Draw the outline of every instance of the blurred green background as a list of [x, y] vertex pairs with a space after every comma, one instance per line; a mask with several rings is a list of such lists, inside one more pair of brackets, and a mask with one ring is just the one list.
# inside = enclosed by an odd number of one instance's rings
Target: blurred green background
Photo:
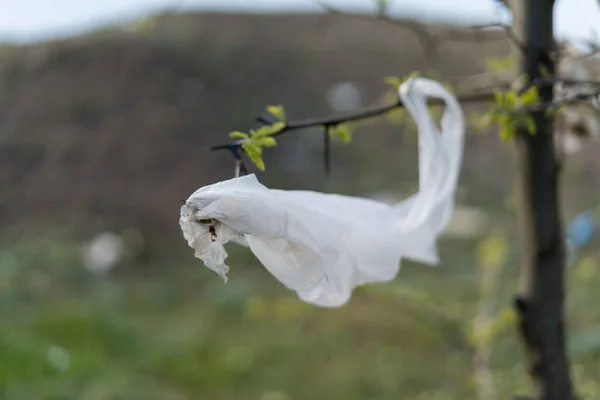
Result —
[[[395, 282], [358, 288], [349, 304], [339, 309], [321, 309], [301, 302], [265, 271], [248, 250], [229, 245], [231, 272], [227, 284], [203, 266], [183, 240], [178, 225], [180, 201], [201, 186], [233, 176], [233, 159], [227, 154], [205, 152], [204, 147], [227, 142], [229, 130], [248, 130], [267, 104], [284, 104], [290, 119], [326, 115], [391, 100], [384, 76], [403, 76], [415, 70], [443, 80], [483, 72], [486, 59], [506, 56], [509, 43], [449, 43], [428, 54], [413, 35], [380, 23], [327, 16], [287, 16], [186, 14], [153, 16], [79, 37], [28, 45], [3, 44], [0, 48], [0, 300], [0, 400], [206, 400], [419, 399], [505, 399], [526, 389], [526, 374], [510, 307], [517, 284], [520, 251], [513, 185], [512, 146], [499, 140], [494, 132], [468, 132], [455, 218], [440, 244], [441, 265], [435, 268], [405, 262]], [[267, 171], [258, 178], [270, 187], [319, 190], [399, 201], [416, 189], [417, 170], [416, 137], [412, 127], [398, 124], [398, 114], [354, 125], [352, 144], [334, 143], [332, 177], [324, 178], [320, 132], [311, 130], [285, 136], [265, 157]], [[568, 269], [568, 302], [569, 350], [580, 395], [600, 399], [600, 272], [597, 265], [600, 249], [594, 241], [579, 251]], [[565, 165], [563, 200], [565, 220], [598, 204], [597, 143], [591, 142]]]

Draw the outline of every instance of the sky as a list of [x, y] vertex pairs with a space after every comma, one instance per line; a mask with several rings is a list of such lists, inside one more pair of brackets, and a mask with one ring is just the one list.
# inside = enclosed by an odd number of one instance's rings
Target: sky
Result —
[[[170, 10], [186, 11], [191, 10], [231, 12], [317, 12], [321, 10], [316, 0], [0, 0], [0, 41], [21, 42], [31, 42], [56, 38], [89, 31], [107, 24], [114, 24], [161, 11]], [[506, 13], [498, 6], [498, 2], [491, 0], [389, 0], [392, 15], [420, 18], [424, 20], [452, 22], [468, 24], [479, 24], [502, 21], [506, 21]], [[557, 0], [555, 11], [555, 22], [556, 32], [559, 37], [578, 40], [590, 40], [596, 29], [600, 38], [600, 6], [598, 0]], [[374, 0], [318, 0], [323, 3], [341, 10], [352, 12], [368, 12], [374, 10]]]

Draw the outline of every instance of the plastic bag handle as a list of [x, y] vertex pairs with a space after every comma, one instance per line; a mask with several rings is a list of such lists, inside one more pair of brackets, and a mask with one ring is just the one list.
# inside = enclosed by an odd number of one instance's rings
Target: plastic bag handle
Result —
[[[454, 202], [454, 193], [457, 186], [462, 158], [465, 125], [463, 112], [457, 99], [439, 82], [425, 78], [414, 78], [403, 83], [399, 89], [399, 96], [405, 107], [417, 125], [419, 138], [419, 192], [414, 200], [413, 206], [403, 224], [407, 230], [426, 223], [434, 215], [443, 215], [440, 220], [430, 222], [435, 224], [437, 233], [448, 222]], [[441, 121], [441, 132], [428, 109], [428, 102], [430, 98], [442, 100], [444, 104], [444, 110]], [[448, 209], [447, 213], [442, 209]]]

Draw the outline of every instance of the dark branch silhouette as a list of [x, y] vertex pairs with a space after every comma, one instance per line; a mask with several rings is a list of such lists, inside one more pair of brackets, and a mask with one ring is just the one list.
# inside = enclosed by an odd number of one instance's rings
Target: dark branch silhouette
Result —
[[[377, 117], [403, 107], [402, 101], [398, 100], [394, 103], [366, 108], [355, 112], [346, 114], [286, 122], [282, 128], [270, 136], [277, 137], [295, 131], [315, 127], [322, 127], [328, 131], [343, 123], [352, 122]], [[551, 102], [544, 102], [522, 108], [522, 112], [542, 111], [566, 105], [577, 104], [600, 96], [600, 81], [579, 80], [554, 76], [536, 78], [519, 91], [520, 95], [526, 90], [533, 86], [541, 87], [550, 86], [560, 83], [567, 85], [578, 85], [595, 86], [597, 90], [574, 94], [555, 99]], [[208, 147], [209, 151], [229, 150], [238, 163], [242, 160], [243, 151], [241, 147], [245, 141], [241, 139], [225, 144]], [[464, 104], [475, 104], [494, 100], [494, 93], [487, 91], [477, 93], [458, 95], [457, 99]], [[270, 125], [277, 121], [272, 120], [268, 115], [261, 115], [256, 120], [262, 125]], [[442, 105], [441, 101], [431, 101], [430, 105]], [[327, 154], [331, 150], [326, 150]]]
[[[331, 116], [286, 122], [285, 126], [280, 130], [271, 136], [276, 137], [294, 131], [314, 127], [334, 127], [343, 123], [357, 121], [383, 115], [395, 110], [403, 107], [403, 103], [399, 100], [391, 104], [367, 108], [352, 113], [335, 116]], [[459, 101], [463, 103], [479, 103], [485, 101], [493, 100], [493, 93], [487, 92], [458, 96]], [[245, 142], [242, 140], [237, 140], [227, 144], [209, 147], [210, 151], [221, 150], [229, 150], [240, 147]], [[257, 119], [264, 124], [272, 124], [266, 118], [261, 116]], [[434, 101], [430, 104], [443, 104], [438, 101]]]

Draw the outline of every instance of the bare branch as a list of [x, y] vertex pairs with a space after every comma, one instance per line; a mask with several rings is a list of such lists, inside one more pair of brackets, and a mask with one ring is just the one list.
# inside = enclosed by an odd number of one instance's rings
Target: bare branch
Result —
[[543, 111], [558, 108], [562, 106], [574, 105], [591, 100], [600, 96], [600, 90], [596, 90], [598, 91], [583, 93], [579, 93], [572, 95], [556, 99], [551, 102], [540, 103], [523, 109], [522, 112], [528, 112]]
[[506, 24], [498, 23], [491, 23], [493, 24], [488, 24], [477, 26], [473, 26], [469, 28], [476, 31], [479, 30], [493, 28], [499, 28], [503, 30], [508, 38], [523, 52], [527, 51], [526, 50], [526, 46], [522, 43], [514, 32], [511, 26]]
[[576, 55], [571, 57], [570, 62], [578, 61], [582, 61], [586, 59], [591, 58], [600, 54], [600, 45], [597, 41], [590, 39], [580, 39], [573, 41], [579, 42], [589, 49], [588, 51]]
[[396, 19], [384, 13], [379, 13], [375, 15], [348, 13], [331, 7], [319, 1], [316, 2], [329, 14], [371, 21], [380, 21], [412, 32], [417, 38], [426, 51], [430, 50], [437, 45], [438, 42], [443, 41], [465, 42], [466, 41], [493, 41], [509, 39], [524, 51], [525, 47], [518, 39], [510, 26], [502, 23], [494, 23], [463, 28], [433, 26], [413, 20]]
[[[529, 84], [524, 86], [519, 92], [520, 95], [530, 88], [534, 86], [540, 87], [557, 84], [561, 84], [567, 87], [580, 86], [592, 86], [600, 90], [600, 81], [586, 79], [582, 79], [568, 78], [557, 76], [547, 76], [533, 79]], [[599, 94], [596, 92], [588, 92], [582, 94], [592, 97]], [[576, 99], [572, 96], [576, 100], [583, 100], [581, 99]]]
[[475, 92], [477, 93], [485, 91], [490, 92], [494, 90], [505, 90], [510, 89], [513, 84], [514, 78], [514, 74], [509, 71], [505, 73], [483, 72], [465, 76], [455, 76], [446, 78], [446, 81], [454, 86], [458, 91], [470, 93]]

